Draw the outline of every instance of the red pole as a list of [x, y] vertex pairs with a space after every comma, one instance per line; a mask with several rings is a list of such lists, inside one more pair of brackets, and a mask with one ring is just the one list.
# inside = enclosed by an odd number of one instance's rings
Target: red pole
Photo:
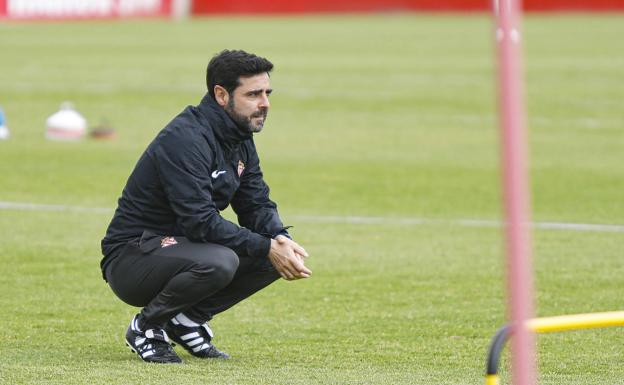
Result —
[[112, 1], [111, 14], [108, 16], [114, 18], [118, 18], [122, 15], [121, 14], [120, 0], [114, 0]]
[[7, 10], [7, 4], [6, 0], [0, 0], [0, 19], [7, 17], [8, 19]]
[[173, 16], [172, 15], [172, 0], [161, 0], [161, 3], [159, 11], [160, 16], [169, 17]]
[[513, 336], [511, 340], [513, 383], [517, 385], [533, 385], [537, 381], [534, 361], [535, 353], [534, 334], [524, 326], [525, 321], [533, 317], [532, 276], [530, 226], [530, 198], [528, 180], [528, 164], [524, 101], [521, 40], [522, 36], [520, 27], [521, 15], [521, 7], [520, 0], [494, 0], [494, 8], [496, 19], [496, 37], [498, 52], [498, 89], [503, 171], [503, 193], [504, 197], [508, 292], [509, 300], [508, 310], [510, 314]]

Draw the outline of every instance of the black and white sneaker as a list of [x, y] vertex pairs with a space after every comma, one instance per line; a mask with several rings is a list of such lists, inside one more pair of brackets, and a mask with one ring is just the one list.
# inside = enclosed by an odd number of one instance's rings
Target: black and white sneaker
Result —
[[213, 334], [207, 323], [196, 327], [183, 325], [173, 317], [166, 325], [165, 329], [172, 340], [176, 343], [180, 345], [192, 355], [201, 358], [213, 358], [228, 359], [231, 357], [228, 354], [219, 350], [213, 345], [210, 342], [213, 336]]
[[149, 329], [142, 332], [138, 325], [138, 315], [136, 315], [131, 322], [127, 330], [125, 338], [127, 344], [133, 352], [138, 354], [141, 359], [146, 362], [161, 363], [181, 363], [182, 361], [178, 355], [173, 350], [166, 332], [161, 329]]

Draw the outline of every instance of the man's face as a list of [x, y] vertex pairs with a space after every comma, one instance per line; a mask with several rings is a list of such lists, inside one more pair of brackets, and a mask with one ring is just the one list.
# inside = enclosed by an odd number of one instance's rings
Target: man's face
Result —
[[236, 123], [240, 127], [252, 133], [256, 133], [261, 131], [264, 125], [270, 107], [269, 96], [273, 90], [270, 87], [270, 79], [268, 73], [265, 73], [252, 76], [239, 78], [240, 85], [234, 90], [224, 108], [225, 110]]

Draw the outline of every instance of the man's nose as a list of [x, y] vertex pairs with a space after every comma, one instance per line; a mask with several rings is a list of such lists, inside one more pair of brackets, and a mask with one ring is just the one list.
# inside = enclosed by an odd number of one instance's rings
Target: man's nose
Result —
[[259, 102], [259, 106], [257, 107], [264, 108], [270, 108], [270, 102], [268, 96], [269, 95], [263, 94]]

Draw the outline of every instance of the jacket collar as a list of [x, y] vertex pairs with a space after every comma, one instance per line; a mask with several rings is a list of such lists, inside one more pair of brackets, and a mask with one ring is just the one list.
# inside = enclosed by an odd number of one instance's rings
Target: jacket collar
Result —
[[210, 122], [209, 124], [213, 129], [215, 135], [218, 141], [228, 150], [233, 148], [245, 140], [252, 138], [253, 133], [243, 131], [234, 121], [221, 106], [217, 104], [208, 92], [203, 98], [197, 107], [201, 114]]

